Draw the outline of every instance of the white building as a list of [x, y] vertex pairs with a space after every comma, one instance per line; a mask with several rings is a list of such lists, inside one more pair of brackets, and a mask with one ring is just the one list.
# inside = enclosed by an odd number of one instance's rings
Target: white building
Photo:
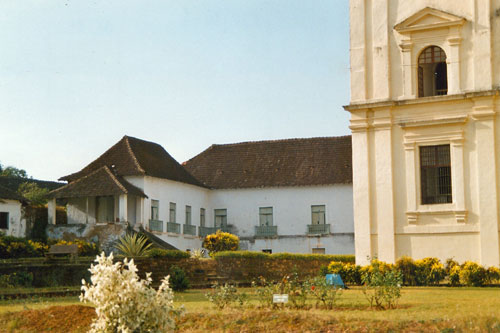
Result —
[[158, 144], [126, 136], [96, 160], [77, 173], [60, 178], [70, 183], [52, 192], [49, 207], [49, 221], [55, 225], [55, 199], [67, 199], [68, 224], [102, 225], [111, 223], [128, 224], [136, 228], [142, 227], [171, 245], [182, 250], [200, 248], [204, 236], [219, 229], [237, 234], [241, 240], [241, 248], [255, 251], [352, 254], [354, 250], [354, 237], [352, 208], [351, 137], [298, 139], [239, 143], [227, 145], [214, 145], [181, 166]]
[[500, 264], [499, 182], [500, 170], [497, 166], [500, 158], [500, 117], [495, 117], [500, 110], [500, 0], [462, 0], [458, 1], [418, 0], [350, 0], [351, 102], [346, 108], [351, 114], [355, 238], [356, 262], [364, 265], [371, 256], [391, 263], [404, 255], [417, 259], [425, 257], [452, 258], [459, 261], [472, 260], [487, 266]]
[[23, 206], [27, 204], [27, 200], [16, 193], [0, 185], [0, 232], [10, 236], [21, 237], [26, 237], [26, 222], [23, 215]]

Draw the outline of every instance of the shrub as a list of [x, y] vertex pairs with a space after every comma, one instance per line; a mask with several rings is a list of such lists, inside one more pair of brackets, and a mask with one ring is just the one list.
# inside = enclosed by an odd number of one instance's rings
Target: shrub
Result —
[[207, 298], [217, 309], [221, 310], [227, 306], [230, 306], [234, 304], [239, 304], [240, 306], [244, 304], [246, 300], [246, 294], [239, 294], [237, 289], [234, 285], [226, 283], [224, 285], [220, 285], [217, 283], [212, 286], [211, 292], [204, 294]]
[[446, 275], [448, 275], [449, 276], [452, 269], [456, 266], [460, 266], [458, 262], [451, 258], [447, 258], [445, 264]]
[[379, 309], [395, 308], [398, 300], [401, 296], [402, 275], [396, 268], [387, 269], [376, 267], [380, 264], [378, 263], [370, 265], [374, 267], [370, 274], [365, 274], [363, 277], [364, 288], [363, 293], [370, 304], [370, 307], [375, 307]]
[[0, 236], [0, 258], [6, 259], [17, 258], [21, 258], [38, 257], [42, 256], [42, 252], [34, 248], [35, 243], [31, 242], [24, 238], [20, 238], [12, 236], [6, 236], [2, 234]]
[[458, 286], [460, 283], [460, 271], [461, 269], [459, 265], [454, 265], [450, 270], [448, 277], [449, 277], [449, 281], [452, 286]]
[[476, 263], [469, 261], [465, 261], [461, 267], [459, 275], [460, 277], [460, 282], [465, 285], [470, 286], [482, 286], [486, 282], [487, 276], [487, 270], [482, 267]]
[[32, 286], [33, 278], [33, 274], [29, 272], [25, 272], [21, 271], [22, 272], [15, 272], [11, 274], [8, 274], [0, 275], [0, 288], [26, 287], [30, 287]]
[[193, 249], [189, 254], [191, 258], [196, 259], [201, 259], [205, 257], [205, 250], [200, 248], [201, 249]]
[[234, 258], [257, 259], [255, 258], [272, 260], [276, 259], [283, 260], [306, 260], [311, 261], [315, 260], [329, 262], [334, 261], [354, 263], [355, 261], [355, 255], [335, 255], [313, 254], [282, 253], [278, 253], [270, 254], [261, 252], [253, 251], [223, 251], [217, 253], [212, 256], [215, 258]]
[[396, 261], [395, 267], [401, 272], [403, 280], [403, 285], [413, 286], [417, 285], [416, 278], [417, 267], [413, 259], [409, 257], [405, 256], [402, 257]]
[[500, 269], [492, 266], [487, 269], [487, 277], [488, 283], [492, 284], [499, 281], [500, 279]]
[[226, 251], [236, 251], [239, 246], [239, 240], [238, 236], [225, 232], [218, 230], [215, 234], [211, 234], [206, 236], [203, 242], [203, 247], [210, 251], [211, 255], [217, 252]]
[[153, 258], [170, 258], [175, 259], [190, 258], [190, 254], [184, 251], [176, 250], [168, 250], [157, 248], [152, 248], [149, 252], [148, 257]]
[[271, 281], [267, 281], [264, 277], [260, 276], [258, 280], [254, 280], [251, 285], [256, 295], [261, 307], [276, 307], [276, 305], [273, 301], [273, 294], [281, 294], [285, 291], [282, 285], [284, 281], [280, 281], [280, 283], [274, 283]]
[[186, 275], [184, 270], [176, 265], [172, 265], [174, 266], [171, 266], [169, 271], [170, 275], [170, 284], [173, 290], [176, 291], [183, 291], [189, 288], [190, 286], [189, 280]]
[[149, 241], [144, 235], [140, 235], [137, 233], [132, 234], [128, 233], [122, 237], [118, 240], [118, 244], [114, 247], [123, 255], [129, 257], [144, 257], [149, 255], [150, 249], [152, 245]]
[[157, 291], [150, 287], [151, 281], [150, 273], [146, 273], [146, 279], [141, 280], [137, 274], [137, 269], [133, 260], [113, 263], [113, 254], [108, 257], [103, 253], [96, 258], [97, 265], [91, 265], [91, 283], [87, 284], [83, 279], [82, 293], [79, 299], [83, 302], [91, 302], [95, 307], [97, 316], [92, 323], [90, 332], [161, 332], [170, 331], [175, 328], [174, 316], [180, 312], [173, 309], [173, 293], [169, 286], [169, 276], [165, 277]]
[[55, 245], [71, 245], [76, 244], [78, 247], [78, 255], [81, 256], [94, 256], [98, 254], [99, 248], [97, 244], [95, 243], [88, 242], [84, 240], [80, 239], [76, 239], [72, 241], [60, 240], [56, 241]]
[[334, 286], [327, 283], [325, 277], [317, 277], [308, 282], [311, 286], [310, 292], [316, 300], [316, 306], [317, 308], [321, 303], [325, 309], [332, 309], [335, 303], [342, 293], [342, 289]]
[[437, 284], [444, 278], [446, 273], [444, 267], [441, 263], [437, 258], [428, 257], [423, 259], [415, 261], [416, 268], [415, 277], [416, 281], [416, 285], [423, 286], [433, 284]]

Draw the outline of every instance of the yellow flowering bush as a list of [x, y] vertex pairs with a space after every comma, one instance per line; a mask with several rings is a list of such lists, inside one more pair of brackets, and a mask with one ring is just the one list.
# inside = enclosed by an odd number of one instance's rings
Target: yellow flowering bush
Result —
[[88, 242], [84, 240], [78, 239], [76, 239], [72, 241], [60, 240], [59, 239], [55, 245], [71, 245], [76, 244], [78, 247], [78, 255], [81, 256], [93, 256], [98, 254], [99, 249], [97, 245], [98, 244]]
[[94, 304], [97, 316], [92, 323], [90, 332], [122, 332], [126, 333], [139, 332], [166, 332], [173, 331], [175, 327], [174, 317], [181, 312], [173, 308], [173, 301], [174, 295], [169, 285], [169, 276], [165, 277], [156, 292], [151, 286], [151, 273], [147, 273], [145, 279], [140, 279], [133, 259], [129, 261], [125, 258], [122, 262], [113, 263], [113, 255], [107, 256], [103, 253], [95, 259], [96, 265], [91, 265], [91, 284], [82, 279], [82, 293], [80, 297], [80, 301]]
[[486, 269], [476, 263], [469, 261], [467, 261], [462, 264], [459, 275], [460, 277], [460, 283], [469, 286], [482, 286], [486, 281]]
[[215, 234], [211, 234], [206, 236], [203, 242], [203, 247], [209, 251], [211, 255], [217, 252], [224, 251], [236, 251], [239, 247], [239, 240], [238, 236], [225, 232], [218, 230]]

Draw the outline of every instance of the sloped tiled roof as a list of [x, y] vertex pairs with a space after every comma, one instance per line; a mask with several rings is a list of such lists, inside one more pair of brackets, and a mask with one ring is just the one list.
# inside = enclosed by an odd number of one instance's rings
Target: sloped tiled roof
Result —
[[16, 193], [5, 187], [0, 185], [0, 203], [2, 199], [9, 200], [14, 200], [19, 201], [23, 203], [25, 203], [28, 201], [24, 197]]
[[168, 153], [161, 145], [128, 136], [124, 136], [121, 140], [109, 149], [94, 161], [78, 172], [59, 179], [72, 182], [104, 166], [112, 168], [116, 175], [123, 176], [145, 175], [155, 177], [196, 185], [203, 186], [173, 158]]
[[219, 189], [291, 186], [344, 184], [352, 184], [352, 155], [351, 136], [343, 136], [341, 137], [329, 137], [236, 143], [236, 144], [213, 145], [203, 152], [183, 164], [191, 174], [210, 188]]
[[70, 198], [77, 197], [100, 196], [107, 196], [125, 194], [130, 194], [138, 196], [147, 197], [142, 190], [126, 181], [123, 177], [115, 175], [107, 166], [102, 166], [102, 167], [60, 188], [50, 192], [48, 196], [50, 198]]

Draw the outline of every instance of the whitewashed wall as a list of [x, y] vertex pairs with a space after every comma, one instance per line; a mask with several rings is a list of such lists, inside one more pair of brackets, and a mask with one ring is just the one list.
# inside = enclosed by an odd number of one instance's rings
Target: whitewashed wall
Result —
[[87, 215], [87, 198], [72, 198], [68, 199], [67, 208], [67, 224], [84, 224], [88, 221], [89, 224], [96, 224], [96, 218], [95, 214], [96, 210], [96, 201], [95, 197], [90, 197], [88, 200], [88, 218]]
[[2, 202], [0, 202], [0, 212], [9, 212], [9, 229], [0, 229], [0, 231], [5, 232], [7, 235], [19, 237], [25, 237], [26, 229], [26, 222], [22, 217], [21, 204], [19, 201], [2, 199]]
[[[311, 253], [313, 247], [324, 247], [327, 253], [354, 254], [352, 185], [332, 185], [330, 186], [313, 186], [218, 190], [212, 191], [211, 198], [212, 209], [227, 209], [227, 219], [229, 224], [234, 226], [237, 234], [241, 237], [253, 237], [255, 233], [255, 226], [259, 226], [259, 207], [273, 207], [273, 225], [277, 226], [278, 236], [295, 236], [268, 240], [260, 239], [248, 243], [248, 250], [254, 250], [271, 249], [275, 252], [292, 252]], [[307, 225], [311, 223], [311, 205], [325, 205], [326, 210], [325, 215], [326, 223], [331, 225], [329, 231], [339, 236], [321, 237], [320, 242], [323, 246], [317, 246], [318, 236], [307, 236]], [[213, 226], [214, 222], [213, 217], [208, 225]]]

